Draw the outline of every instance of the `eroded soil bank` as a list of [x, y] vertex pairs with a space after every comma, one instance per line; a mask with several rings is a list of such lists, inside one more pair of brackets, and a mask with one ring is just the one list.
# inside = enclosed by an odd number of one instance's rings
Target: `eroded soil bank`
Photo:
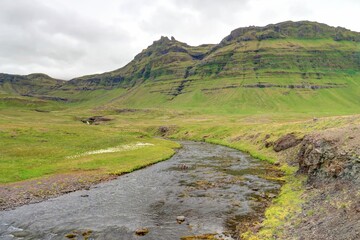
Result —
[[286, 173], [286, 182], [283, 186], [279, 195], [266, 210], [264, 222], [255, 222], [248, 227], [248, 231], [242, 235], [243, 239], [259, 240], [264, 239], [299, 239], [303, 240], [320, 239], [332, 240], [347, 239], [360, 239], [360, 127], [359, 116], [344, 116], [342, 117], [331, 117], [284, 124], [238, 127], [229, 127], [225, 126], [210, 128], [206, 126], [202, 128], [182, 128], [174, 125], [161, 135], [176, 138], [198, 140], [220, 144], [249, 152], [254, 156], [264, 160], [268, 160], [280, 165]]
[[[278, 192], [281, 186], [281, 173], [271, 165], [257, 160], [236, 150], [221, 146], [196, 142], [183, 142], [183, 148], [169, 160], [129, 174], [121, 176], [114, 180], [94, 186], [86, 190], [71, 193], [39, 203], [27, 205], [12, 210], [0, 212], [0, 239], [64, 239], [68, 238], [77, 239], [91, 238], [102, 239], [178, 239], [182, 237], [206, 234], [218, 234], [229, 239], [236, 238], [240, 230], [239, 226], [244, 226], [249, 221], [260, 221], [265, 208]], [[144, 236], [139, 237], [135, 233], [138, 228], [146, 228], [150, 231]], [[185, 216], [185, 221], [180, 225], [177, 220], [177, 216]]]
[[314, 239], [339, 240], [351, 240], [360, 239], [360, 129], [360, 125], [351, 125], [347, 127], [331, 129], [324, 131], [315, 132], [306, 136], [301, 143], [294, 160], [299, 164], [299, 173], [308, 175], [308, 179], [303, 196], [304, 202], [301, 212], [296, 215], [287, 225], [284, 230], [284, 239], [294, 238], [307, 240]]

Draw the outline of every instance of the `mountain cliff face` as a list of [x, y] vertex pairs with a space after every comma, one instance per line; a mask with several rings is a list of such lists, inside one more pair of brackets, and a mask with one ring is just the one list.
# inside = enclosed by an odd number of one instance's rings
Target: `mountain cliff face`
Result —
[[294, 22], [290, 21], [261, 27], [249, 27], [235, 29], [217, 45], [190, 46], [173, 38], [162, 37], [140, 53], [127, 65], [114, 71], [81, 77], [65, 82], [47, 79], [45, 84], [41, 87], [30, 85], [24, 89], [13, 84], [12, 92], [34, 91], [43, 94], [71, 97], [74, 93], [104, 90], [126, 89], [124, 94], [111, 101], [112, 104], [133, 107], [155, 107], [160, 106], [195, 107], [202, 108], [212, 106], [229, 110], [236, 109], [243, 111], [253, 110], [258, 108], [272, 110], [294, 110], [298, 105], [307, 106], [302, 111], [312, 111], [325, 110], [331, 106], [336, 108], [357, 110], [360, 103], [360, 80], [360, 34], [346, 29], [308, 21]]
[[360, 37], [358, 33], [339, 27], [332, 27], [325, 24], [318, 23], [307, 21], [302, 21], [296, 22], [288, 21], [280, 23], [276, 24], [271, 24], [264, 27], [260, 27], [252, 26], [243, 28], [239, 28], [232, 31], [230, 35], [226, 37], [221, 41], [220, 45], [225, 45], [231, 42], [238, 41], [249, 41], [258, 40], [258, 41], [270, 39], [283, 39], [287, 38], [306, 39], [316, 39], [327, 38], [332, 39], [336, 41], [353, 41], [360, 42]]
[[102, 74], [81, 77], [71, 80], [70, 83], [75, 85], [106, 86], [110, 87], [126, 85], [149, 79], [156, 80], [164, 80], [185, 79], [191, 76], [198, 78], [207, 77], [253, 75], [259, 76], [262, 70], [269, 69], [280, 69], [279, 75], [287, 69], [295, 69], [306, 78], [308, 72], [318, 78], [322, 76], [321, 70], [328, 70], [359, 69], [360, 61], [359, 48], [360, 34], [340, 27], [331, 27], [324, 24], [304, 21], [300, 22], [288, 22], [273, 24], [263, 27], [253, 27], [239, 28], [233, 31], [217, 45], [204, 45], [193, 47], [172, 38], [163, 37], [141, 52], [128, 64], [124, 67], [114, 71]]
[[102, 87], [109, 88], [123, 86], [131, 86], [135, 84], [150, 79], [155, 80], [168, 79], [166, 80], [186, 78], [187, 69], [198, 62], [209, 52], [213, 45], [202, 45], [197, 47], [193, 47], [174, 39], [176, 38], [161, 37], [161, 39], [156, 41], [146, 49], [137, 55], [135, 57], [131, 62], [122, 68], [107, 73], [80, 77], [69, 81], [69, 85], [84, 86], [84, 89], [90, 89]]

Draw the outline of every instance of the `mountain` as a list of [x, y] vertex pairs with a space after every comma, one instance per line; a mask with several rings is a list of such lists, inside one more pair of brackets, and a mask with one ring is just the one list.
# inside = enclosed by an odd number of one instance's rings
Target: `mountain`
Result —
[[0, 91], [3, 92], [21, 95], [45, 94], [58, 87], [65, 83], [65, 81], [54, 79], [45, 74], [40, 73], [36, 73], [27, 75], [16, 75], [6, 74], [0, 73]]
[[[162, 37], [140, 53], [127, 65], [114, 71], [76, 78], [67, 82], [49, 81], [41, 88], [30, 85], [23, 90], [54, 96], [81, 99], [87, 91], [92, 93], [92, 97], [102, 95], [106, 90], [114, 93], [109, 101], [101, 103], [116, 107], [122, 106], [139, 108], [156, 107], [165, 107], [211, 111], [215, 109], [227, 112], [289, 111], [328, 112], [335, 109], [341, 112], [359, 112], [360, 97], [360, 34], [340, 27], [333, 27], [319, 23], [306, 21], [296, 22], [289, 21], [262, 27], [253, 26], [235, 29], [218, 44], [206, 44], [198, 46], [190, 46], [173, 38]], [[15, 92], [20, 92], [14, 85]]]
[[[293, 22], [289, 21], [277, 24], [273, 24], [263, 27], [253, 27], [239, 28], [233, 31], [217, 45], [202, 45], [197, 47], [193, 47], [172, 38], [163, 37], [144, 50], [139, 54], [128, 64], [124, 67], [108, 73], [79, 77], [70, 81], [74, 85], [81, 84], [87, 84], [91, 86], [111, 86], [125, 85], [131, 82], [150, 79], [155, 80], [167, 79], [168, 80], [186, 78], [190, 75], [196, 75], [202, 77], [210, 75], [232, 75], [225, 66], [232, 60], [231, 64], [237, 67], [243, 63], [253, 62], [262, 64], [262, 57], [256, 54], [250, 59], [245, 59], [241, 62], [236, 61], [236, 53], [250, 53], [267, 52], [262, 43], [273, 40], [283, 43], [288, 43], [288, 45], [282, 46], [274, 45], [267, 48], [273, 47], [284, 51], [289, 50], [307, 51], [308, 54], [312, 54], [314, 58], [324, 57], [316, 54], [315, 50], [307, 49], [299, 44], [300, 40], [329, 40], [323, 44], [334, 42], [334, 46], [338, 46], [335, 43], [350, 42], [360, 42], [360, 34], [340, 27], [335, 28], [323, 24], [305, 21], [299, 22]], [[305, 68], [298, 63], [301, 59], [288, 65], [296, 65], [300, 68]], [[346, 62], [352, 61], [353, 64], [357, 64], [359, 59], [348, 59]], [[290, 43], [295, 40], [299, 40], [297, 43]], [[254, 42], [259, 45], [253, 46]], [[355, 52], [354, 58], [358, 57]], [[315, 48], [319, 46], [308, 46]], [[326, 57], [332, 57], [327, 54]], [[313, 66], [314, 69], [319, 66]], [[319, 48], [319, 52], [323, 49]], [[244, 50], [247, 47], [251, 48]], [[243, 58], [246, 56], [239, 56]], [[342, 61], [345, 59], [338, 59]]]
[[186, 73], [187, 69], [193, 66], [206, 56], [206, 54], [216, 45], [211, 45], [211, 44], [194, 47], [178, 41], [174, 38], [162, 37], [159, 41], [154, 41], [152, 45], [137, 55], [135, 57], [131, 62], [122, 68], [107, 73], [85, 76], [73, 79], [69, 81], [69, 85], [82, 86], [86, 88], [94, 88], [105, 87], [110, 88], [114, 87], [135, 85], [136, 83], [150, 79], [155, 80], [165, 79], [169, 80], [178, 79], [186, 77]]

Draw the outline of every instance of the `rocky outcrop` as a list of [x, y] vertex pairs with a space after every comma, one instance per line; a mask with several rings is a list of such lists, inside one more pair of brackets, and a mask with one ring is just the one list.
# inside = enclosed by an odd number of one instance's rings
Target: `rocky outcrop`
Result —
[[177, 127], [176, 125], [170, 125], [168, 126], [159, 126], [157, 130], [157, 134], [163, 137], [167, 136], [175, 131]]
[[360, 40], [359, 34], [344, 28], [338, 27], [337, 28], [329, 26], [328, 25], [315, 22], [305, 21], [294, 22], [290, 21], [274, 24], [270, 24], [264, 27], [251, 26], [247, 27], [243, 27], [233, 30], [230, 35], [229, 35], [222, 40], [221, 44], [224, 45], [234, 41], [244, 41], [274, 39], [291, 38], [310, 39], [327, 38], [331, 38], [337, 41], [347, 40], [348, 41], [354, 41], [359, 42]]
[[92, 125], [92, 124], [97, 125], [101, 123], [102, 122], [108, 122], [112, 120], [112, 119], [106, 117], [100, 116], [94, 116], [92, 117], [81, 119], [82, 122], [87, 124]]
[[306, 173], [311, 177], [324, 178], [339, 178], [355, 180], [360, 180], [360, 150], [358, 146], [360, 138], [359, 135], [360, 131], [359, 127], [351, 127], [343, 129], [338, 129], [324, 133], [320, 133], [306, 136], [302, 142], [297, 158], [299, 163], [299, 172]]
[[279, 152], [295, 146], [299, 144], [302, 140], [303, 139], [299, 139], [292, 133], [288, 134], [287, 134], [281, 137], [277, 140], [274, 143], [274, 151]]

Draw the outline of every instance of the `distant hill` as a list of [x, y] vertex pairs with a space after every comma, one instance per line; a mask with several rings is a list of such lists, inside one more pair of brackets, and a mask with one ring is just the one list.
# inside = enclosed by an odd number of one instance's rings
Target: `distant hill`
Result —
[[65, 81], [54, 79], [45, 74], [39, 73], [35, 73], [27, 75], [16, 75], [0, 73], [0, 90], [7, 93], [14, 94], [24, 95], [39, 94], [45, 94], [59, 87], [65, 83]]
[[[23, 77], [16, 77], [17, 81], [13, 81], [10, 89], [0, 82], [3, 91], [22, 92], [30, 91], [35, 95], [41, 94], [67, 97], [76, 96], [80, 98], [87, 92], [102, 94], [104, 90], [117, 92], [111, 101], [108, 101], [111, 106], [144, 107], [170, 107], [199, 109], [209, 111], [216, 108], [228, 112], [291, 111], [331, 111], [335, 109], [339, 111], [359, 111], [360, 102], [360, 34], [340, 27], [333, 27], [319, 23], [306, 21], [296, 22], [289, 21], [262, 27], [248, 27], [235, 29], [218, 44], [207, 44], [193, 47], [172, 38], [162, 37], [140, 53], [127, 65], [114, 71], [76, 78], [66, 82], [57, 81], [48, 77], [36, 77], [44, 83], [41, 87], [29, 80], [29, 76]], [[16, 86], [22, 81], [26, 82], [26, 87]], [[115, 89], [124, 89], [121, 93]]]

